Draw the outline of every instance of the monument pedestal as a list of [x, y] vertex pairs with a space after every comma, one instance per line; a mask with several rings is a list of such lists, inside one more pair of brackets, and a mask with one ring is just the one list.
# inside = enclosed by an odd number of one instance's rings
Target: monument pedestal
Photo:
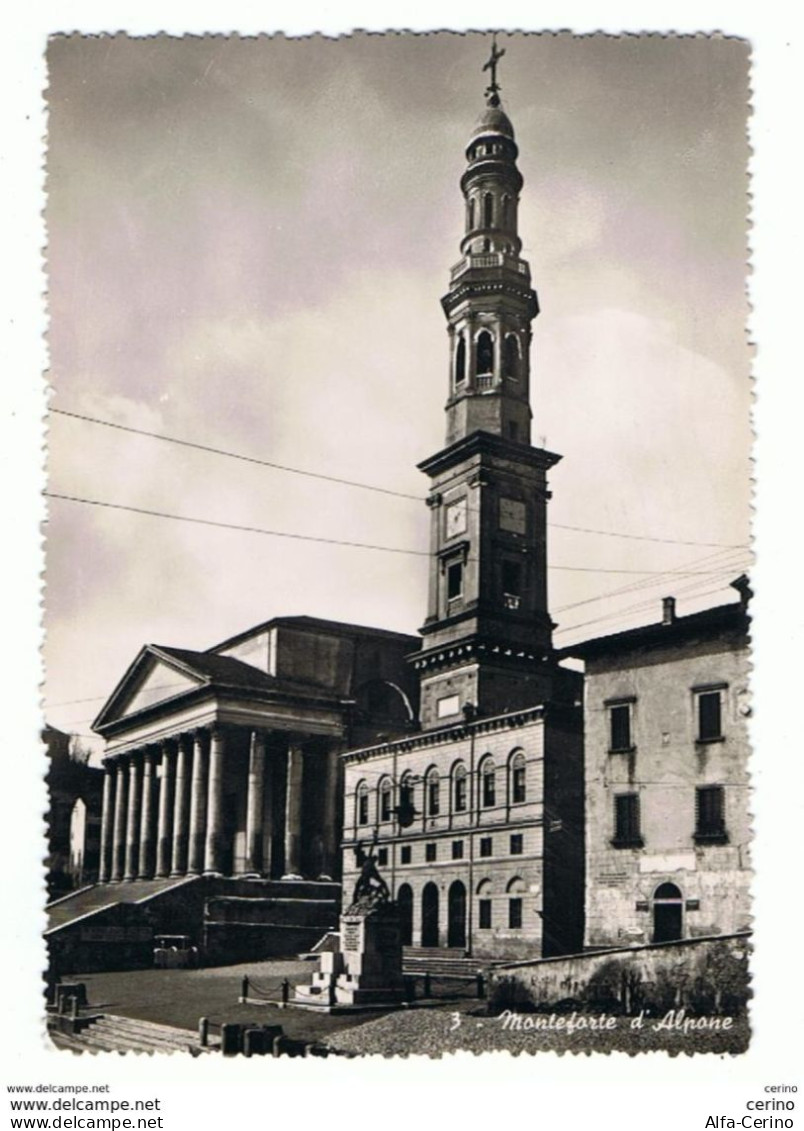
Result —
[[339, 951], [320, 954], [320, 967], [309, 985], [296, 987], [294, 1004], [333, 1011], [397, 1005], [405, 999], [402, 960], [401, 932], [397, 909], [391, 902], [368, 906], [354, 905], [341, 917]]

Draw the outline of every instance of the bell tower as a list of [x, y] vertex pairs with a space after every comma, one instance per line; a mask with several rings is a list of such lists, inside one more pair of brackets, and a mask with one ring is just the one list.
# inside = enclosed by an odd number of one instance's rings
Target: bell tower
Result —
[[424, 729], [447, 725], [478, 713], [489, 715], [536, 705], [550, 696], [556, 668], [552, 660], [552, 625], [547, 606], [546, 518], [547, 472], [561, 457], [531, 445], [530, 360], [531, 325], [540, 310], [518, 234], [518, 203], [523, 180], [516, 163], [518, 152], [512, 125], [501, 105], [496, 67], [503, 53], [495, 43], [484, 69], [492, 72], [484, 109], [466, 147], [467, 165], [460, 182], [465, 208], [465, 230], [460, 244], [461, 258], [451, 271], [449, 289], [442, 300], [450, 343], [445, 447], [418, 466], [430, 478], [431, 552], [428, 612], [423, 628], [423, 650], [411, 658], [420, 673], [421, 719]]

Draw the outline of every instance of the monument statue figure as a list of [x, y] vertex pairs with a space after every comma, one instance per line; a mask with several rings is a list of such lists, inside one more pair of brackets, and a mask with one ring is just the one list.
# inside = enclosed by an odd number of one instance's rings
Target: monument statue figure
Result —
[[352, 914], [358, 911], [365, 912], [375, 907], [390, 902], [391, 898], [390, 890], [378, 870], [373, 850], [375, 841], [366, 853], [359, 842], [354, 851], [361, 870], [353, 891], [352, 903], [347, 914]]

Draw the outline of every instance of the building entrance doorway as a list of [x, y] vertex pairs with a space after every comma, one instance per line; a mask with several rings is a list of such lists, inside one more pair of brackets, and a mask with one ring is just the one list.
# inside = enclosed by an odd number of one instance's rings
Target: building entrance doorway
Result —
[[413, 921], [413, 894], [410, 885], [402, 883], [397, 893], [397, 903], [400, 926], [401, 946], [412, 946]]
[[437, 886], [430, 881], [425, 886], [422, 892], [421, 947], [439, 947], [439, 894]]
[[456, 881], [451, 884], [448, 894], [448, 936], [447, 943], [448, 947], [462, 948], [466, 948], [466, 890], [464, 884], [460, 881]]
[[653, 943], [677, 941], [683, 937], [683, 918], [682, 914], [683, 904], [681, 892], [675, 884], [669, 883], [663, 883], [656, 889], [653, 899], [653, 935], [652, 939]]

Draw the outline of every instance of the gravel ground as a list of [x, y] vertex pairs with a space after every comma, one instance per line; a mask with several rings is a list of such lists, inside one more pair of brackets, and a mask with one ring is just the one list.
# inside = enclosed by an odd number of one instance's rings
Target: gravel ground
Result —
[[[613, 1031], [592, 1031], [579, 1029], [570, 1034], [565, 1031], [523, 1030], [515, 1031], [506, 1027], [501, 1018], [484, 1016], [476, 1009], [438, 1007], [397, 1012], [352, 1029], [346, 1029], [329, 1037], [326, 1042], [331, 1048], [359, 1054], [440, 1056], [445, 1053], [468, 1051], [475, 1053], [502, 1050], [515, 1054], [546, 1051], [583, 1053], [621, 1051], [633, 1054], [655, 1050], [663, 1050], [673, 1055], [703, 1052], [723, 1054], [744, 1052], [747, 1047], [749, 1032], [746, 1019], [736, 1019], [730, 1031], [686, 1033], [653, 1030], [654, 1021], [646, 1020], [642, 1030], [631, 1030], [629, 1018], [619, 1018]], [[521, 1021], [535, 1016], [522, 1014]]]

